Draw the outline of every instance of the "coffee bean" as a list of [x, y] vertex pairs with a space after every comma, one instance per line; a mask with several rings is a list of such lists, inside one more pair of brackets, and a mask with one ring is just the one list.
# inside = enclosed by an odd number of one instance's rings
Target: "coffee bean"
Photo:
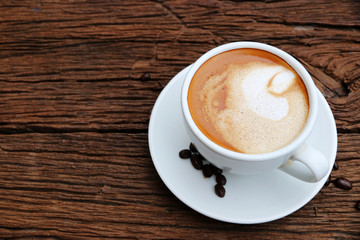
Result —
[[141, 75], [140, 80], [146, 81], [151, 79], [151, 77], [149, 73], [145, 73]]
[[190, 156], [191, 159], [202, 160], [202, 156], [199, 154], [191, 154], [191, 158]]
[[210, 165], [211, 164], [205, 164], [202, 169], [204, 177], [209, 178], [213, 175]]
[[337, 178], [334, 182], [335, 186], [337, 186], [339, 188], [343, 189], [348, 190], [352, 189], [352, 183], [348, 180], [344, 178]]
[[216, 195], [222, 198], [224, 197], [226, 192], [224, 187], [220, 184], [216, 184], [215, 187], [215, 191]]
[[224, 175], [220, 174], [221, 175], [217, 175], [216, 178], [216, 182], [221, 185], [225, 185], [227, 181]]
[[[213, 175], [216, 175], [216, 180], [217, 184], [214, 186], [216, 195], [222, 198], [225, 196], [226, 191], [224, 187], [227, 181], [224, 175], [222, 175], [223, 170], [222, 170], [211, 164], [207, 163], [206, 159], [198, 152], [194, 144], [190, 142], [189, 149], [184, 149], [179, 152], [179, 157], [183, 159], [185, 159], [190, 158], [192, 166], [196, 169], [198, 170], [202, 170], [204, 177], [209, 178]], [[208, 164], [203, 164], [206, 163]]]
[[198, 153], [198, 151], [193, 143], [191, 143], [189, 147], [190, 150], [194, 153]]
[[201, 159], [200, 155], [196, 154], [192, 154], [190, 158], [192, 164], [195, 169], [200, 170], [201, 170], [203, 166], [202, 157]]
[[337, 161], [335, 161], [333, 167], [333, 169], [338, 170], [339, 169], [339, 165], [338, 165]]
[[355, 208], [359, 210], [360, 210], [360, 201], [359, 201], [355, 204]]
[[324, 185], [327, 186], [331, 183], [331, 176], [330, 174]]
[[211, 164], [210, 166], [212, 171], [214, 175], [217, 175], [222, 174], [223, 170], [222, 170]]
[[190, 158], [191, 154], [191, 151], [187, 149], [184, 149], [179, 152], [179, 157], [183, 159], [186, 159]]

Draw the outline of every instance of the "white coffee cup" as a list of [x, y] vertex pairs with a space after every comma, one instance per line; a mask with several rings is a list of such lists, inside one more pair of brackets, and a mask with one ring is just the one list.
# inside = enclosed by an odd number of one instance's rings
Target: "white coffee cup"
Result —
[[[243, 175], [251, 175], [260, 174], [277, 168], [301, 180], [308, 182], [317, 182], [326, 176], [330, 168], [329, 162], [320, 151], [306, 144], [306, 140], [310, 135], [317, 117], [318, 107], [318, 100], [317, 89], [311, 77], [307, 71], [295, 58], [283, 51], [275, 47], [266, 44], [254, 42], [234, 42], [228, 44], [222, 45], [211, 50], [199, 58], [191, 67], [186, 75], [181, 94], [181, 105], [187, 131], [191, 140], [201, 154], [210, 162], [216, 166], [228, 172]], [[308, 94], [309, 102], [309, 111], [307, 120], [305, 126], [299, 135], [290, 143], [286, 146], [272, 152], [260, 154], [245, 154], [229, 150], [218, 145], [205, 136], [199, 129], [192, 118], [189, 108], [187, 99], [190, 83], [197, 70], [210, 58], [223, 52], [241, 48], [260, 49], [271, 53], [279, 57], [289, 64], [298, 74], [305, 85]]]

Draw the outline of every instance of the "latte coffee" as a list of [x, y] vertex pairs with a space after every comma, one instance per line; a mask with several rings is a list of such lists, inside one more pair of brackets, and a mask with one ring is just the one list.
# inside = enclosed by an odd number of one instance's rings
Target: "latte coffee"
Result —
[[261, 50], [245, 48], [232, 50], [221, 53], [207, 60], [196, 72], [191, 81], [187, 98], [191, 115], [196, 125], [207, 138], [226, 149], [247, 154], [258, 154], [271, 152], [286, 146], [296, 138], [305, 126], [309, 110], [309, 101], [305, 86], [298, 74], [282, 59], [268, 52]]

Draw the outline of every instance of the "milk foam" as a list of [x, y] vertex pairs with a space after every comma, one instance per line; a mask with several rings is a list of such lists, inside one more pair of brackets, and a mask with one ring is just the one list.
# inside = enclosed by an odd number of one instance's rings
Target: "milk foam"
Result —
[[[238, 75], [239, 73], [245, 71], [234, 71], [235, 75], [232, 78], [232, 85], [238, 90], [237, 93], [230, 95], [237, 100], [239, 90], [242, 90], [245, 96], [245, 100], [249, 108], [262, 117], [273, 120], [280, 120], [286, 116], [289, 108], [287, 99], [283, 97], [279, 97], [275, 96], [268, 90], [267, 85], [271, 84], [270, 88], [273, 88], [279, 92], [287, 86], [290, 86], [289, 82], [295, 82], [293, 79], [295, 75], [285, 74], [290, 71], [280, 66], [266, 66], [260, 67], [254, 66], [248, 69], [246, 75]], [[281, 75], [286, 75], [285, 81], [275, 82], [278, 84], [272, 84], [275, 77]], [[237, 79], [244, 79], [241, 81], [237, 81]], [[234, 85], [241, 85], [242, 86], [236, 86]]]
[[[230, 65], [226, 71], [220, 74], [211, 76], [206, 82], [200, 94], [200, 99], [203, 104], [203, 110], [207, 120], [222, 136], [230, 145], [241, 152], [248, 153], [263, 153], [273, 151], [286, 145], [290, 142], [299, 134], [303, 127], [307, 117], [308, 107], [304, 96], [299, 88], [293, 88], [297, 86], [293, 72], [280, 65], [269, 64], [261, 62], [251, 62], [243, 65]], [[219, 108], [219, 93], [222, 89], [226, 89], [226, 92], [223, 106]]]

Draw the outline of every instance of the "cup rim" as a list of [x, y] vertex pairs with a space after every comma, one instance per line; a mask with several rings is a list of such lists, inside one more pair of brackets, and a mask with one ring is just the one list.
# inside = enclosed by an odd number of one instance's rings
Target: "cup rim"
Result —
[[[221, 45], [212, 49], [201, 56], [190, 68], [186, 75], [183, 85], [181, 95], [181, 108], [187, 125], [200, 142], [213, 151], [225, 157], [236, 160], [249, 161], [262, 161], [283, 156], [292, 152], [299, 148], [303, 144], [310, 133], [315, 122], [318, 108], [318, 100], [316, 91], [316, 87], [309, 73], [301, 63], [293, 57], [284, 51], [276, 47], [264, 43], [247, 41], [243, 41], [239, 42], [234, 42]], [[269, 52], [281, 58], [291, 66], [298, 74], [304, 83], [308, 94], [309, 102], [309, 111], [306, 123], [301, 133], [291, 142], [287, 145], [277, 150], [267, 153], [251, 154], [236, 152], [225, 148], [218, 145], [205, 136], [197, 126], [192, 117], [189, 108], [187, 99], [189, 86], [194, 75], [201, 65], [206, 62], [210, 58], [223, 52], [242, 48], [250, 48], [262, 50]]]

